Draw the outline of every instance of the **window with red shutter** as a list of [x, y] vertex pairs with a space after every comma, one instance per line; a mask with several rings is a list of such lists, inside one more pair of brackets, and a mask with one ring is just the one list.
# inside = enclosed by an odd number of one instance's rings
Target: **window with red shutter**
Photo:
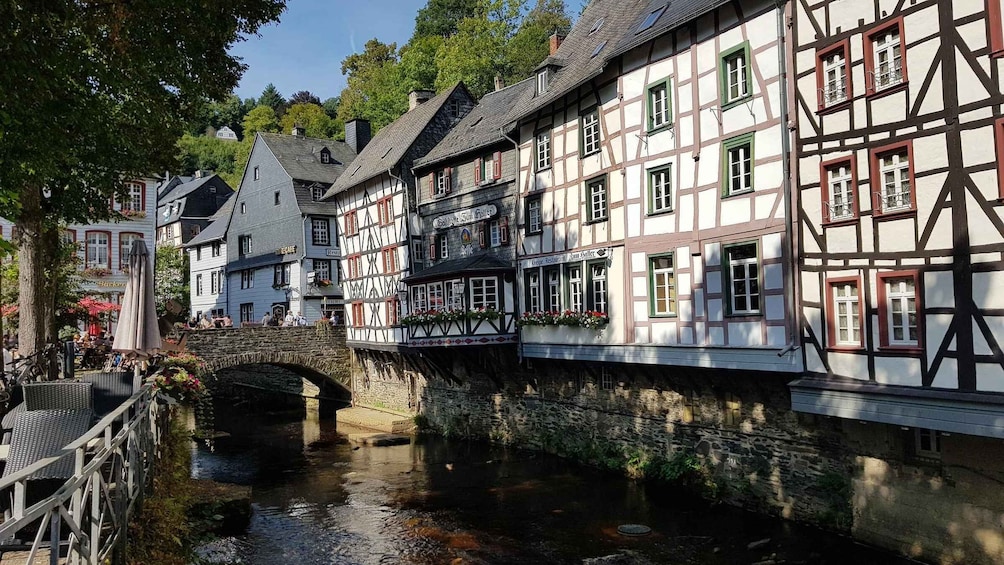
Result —
[[429, 258], [431, 261], [435, 261], [437, 257], [437, 252], [436, 236], [432, 236], [431, 240], [429, 244]]
[[451, 193], [452, 175], [452, 167], [447, 167], [444, 172], [445, 178], [445, 193]]
[[501, 152], [496, 151], [493, 156], [493, 179], [497, 179], [501, 178], [501, 169], [502, 171], [501, 162]]
[[509, 225], [508, 216], [503, 216], [501, 220], [501, 228], [500, 232], [501, 240], [502, 245], [509, 245]]
[[487, 236], [487, 228], [488, 230], [487, 222], [481, 222], [479, 229], [479, 244], [482, 249], [486, 248], [487, 244], [486, 238]]
[[483, 160], [480, 158], [478, 158], [475, 163], [475, 184], [478, 185], [482, 182], [482, 174]]
[[434, 170], [430, 175], [429, 182], [429, 194], [430, 198], [435, 197], [436, 191], [436, 180], [437, 174]]

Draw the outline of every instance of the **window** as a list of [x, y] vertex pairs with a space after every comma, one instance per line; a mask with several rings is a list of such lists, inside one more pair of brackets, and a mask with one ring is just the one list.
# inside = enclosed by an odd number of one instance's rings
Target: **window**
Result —
[[724, 168], [723, 175], [724, 180], [723, 197], [745, 193], [753, 190], [753, 134], [747, 134], [723, 141], [723, 164]]
[[916, 272], [879, 273], [878, 277], [880, 344], [885, 347], [894, 347], [917, 348], [921, 347], [921, 333], [919, 313], [921, 312], [918, 296], [918, 276]]
[[902, 19], [900, 18], [885, 24], [866, 36], [864, 49], [865, 69], [867, 80], [867, 94], [873, 94], [907, 82], [907, 78], [901, 30]]
[[610, 372], [606, 367], [600, 367], [600, 384], [602, 390], [614, 390], [614, 381], [613, 376]]
[[604, 18], [599, 18], [593, 23], [589, 31], [589, 35], [599, 30], [602, 26], [604, 22]]
[[203, 274], [196, 274], [195, 289], [196, 296], [201, 296], [203, 293]]
[[254, 287], [254, 269], [246, 269], [241, 271], [241, 289], [249, 289]]
[[750, 49], [748, 41], [722, 53], [720, 69], [722, 94], [721, 105], [728, 106], [743, 100], [752, 94], [749, 66], [750, 58]]
[[475, 182], [478, 184], [495, 181], [501, 177], [501, 152], [494, 152], [493, 154], [477, 159], [475, 166]]
[[76, 245], [76, 231], [71, 229], [63, 229], [60, 234], [60, 242], [64, 245]]
[[451, 192], [452, 172], [452, 167], [447, 167], [447, 168], [434, 172], [431, 178], [430, 192], [433, 197], [445, 195]]
[[851, 95], [851, 86], [846, 57], [848, 52], [849, 43], [845, 40], [819, 52], [817, 56], [817, 87], [819, 91], [819, 109], [822, 110], [826, 108], [838, 105], [850, 99]]
[[448, 234], [444, 233], [436, 236], [438, 244], [438, 254], [440, 259], [445, 259], [449, 257], [449, 243]]
[[254, 303], [242, 303], [239, 307], [240, 322], [243, 324], [256, 322], [254, 311]]
[[385, 197], [377, 202], [378, 212], [378, 220], [381, 225], [389, 225], [392, 223], [394, 215], [392, 197]]
[[277, 288], [289, 286], [291, 279], [291, 263], [286, 263], [274, 265], [273, 288]]
[[650, 294], [650, 312], [652, 316], [672, 316], [676, 314], [676, 299], [677, 295], [675, 279], [674, 258], [672, 254], [649, 257], [649, 275], [651, 287]]
[[121, 206], [121, 210], [126, 211], [141, 211], [145, 209], [144, 204], [144, 185], [140, 183], [131, 182], [126, 184], [126, 198]]
[[412, 240], [412, 257], [414, 261], [419, 262], [424, 261], [424, 246], [421, 240]]
[[580, 152], [583, 157], [600, 151], [600, 128], [597, 107], [583, 114], [580, 118], [581, 143]]
[[823, 207], [823, 222], [838, 222], [858, 218], [858, 206], [855, 195], [856, 189], [856, 178], [853, 158], [823, 163], [821, 168]]
[[329, 220], [326, 218], [313, 218], [311, 221], [311, 228], [312, 244], [318, 246], [326, 246], [330, 244], [329, 229]]
[[607, 40], [603, 40], [603, 41], [596, 45], [596, 46], [591, 53], [590, 58], [595, 58], [603, 49], [607, 45]]
[[[195, 256], [197, 261], [201, 261], [202, 255], [202, 246], [197, 246], [195, 249]], [[124, 264], [126, 263], [122, 263], [121, 258], [120, 259], [120, 264]]]
[[260, 179], [260, 174], [258, 165], [253, 168], [253, 179], [256, 181]]
[[647, 113], [648, 127], [648, 131], [656, 131], [671, 124], [671, 112], [670, 79], [667, 78], [647, 86], [647, 101], [648, 109]]
[[134, 233], [122, 233], [119, 235], [120, 243], [120, 249], [119, 266], [121, 270], [125, 270], [128, 268], [132, 246], [135, 240], [143, 239], [142, 234]]
[[588, 263], [590, 292], [589, 299], [589, 308], [594, 311], [606, 313], [607, 309], [607, 288], [606, 267], [606, 263]]
[[595, 222], [602, 221], [607, 219], [607, 199], [606, 176], [587, 181], [588, 209], [588, 218], [590, 222]]
[[351, 279], [357, 278], [361, 276], [362, 259], [360, 255], [354, 255], [347, 258], [347, 277]]
[[988, 0], [986, 8], [987, 18], [988, 24], [990, 28], [990, 39], [991, 57], [1000, 57], [1004, 52], [1004, 25], [1002, 25], [1002, 6], [1000, 0]]
[[668, 212], [673, 210], [673, 201], [671, 175], [671, 167], [668, 165], [661, 167], [649, 170], [648, 174], [649, 182], [649, 213], [653, 214], [655, 213]]
[[726, 393], [723, 402], [723, 423], [728, 426], [735, 427], [739, 426], [741, 422], [741, 398], [731, 393]]
[[221, 255], [222, 247], [221, 242], [214, 242], [211, 246], [211, 253], [212, 257], [218, 257]]
[[214, 317], [223, 317], [224, 315], [224, 309], [222, 308], [217, 308], [219, 309], [215, 309], [211, 310], [211, 315]]
[[828, 292], [831, 314], [828, 324], [831, 335], [830, 343], [831, 347], [847, 347], [856, 348], [862, 345], [862, 336], [859, 289], [858, 279], [854, 278], [828, 280]]
[[942, 457], [941, 448], [941, 439], [944, 435], [936, 430], [920, 428], [915, 428], [914, 436], [915, 440], [915, 456], [941, 460]]
[[411, 288], [411, 312], [416, 313], [427, 309], [426, 290], [426, 286], [423, 285], [419, 286], [415, 286]]
[[758, 253], [756, 243], [749, 243], [725, 247], [725, 260], [723, 266], [725, 270], [724, 277], [725, 291], [728, 298], [726, 303], [729, 315], [740, 315], [759, 314], [761, 308]]
[[875, 207], [877, 214], [885, 214], [911, 210], [915, 209], [914, 178], [912, 163], [912, 142], [905, 142], [874, 149], [871, 154], [872, 176], [872, 189], [877, 200]]
[[331, 260], [314, 259], [312, 261], [312, 269], [315, 274], [315, 281], [320, 281], [325, 280], [330, 281], [332, 280], [331, 273]]
[[474, 277], [470, 279], [471, 291], [471, 309], [499, 309], [498, 292], [498, 282], [497, 278], [491, 277]]
[[536, 93], [539, 95], [544, 93], [547, 91], [549, 80], [549, 70], [546, 68], [541, 70], [537, 74], [536, 89]]
[[383, 273], [392, 273], [398, 271], [397, 253], [395, 248], [389, 248], [381, 250], [383, 267]]
[[508, 216], [503, 216], [501, 218], [488, 222], [488, 232], [489, 236], [488, 243], [492, 248], [508, 245], [509, 239]]
[[526, 202], [527, 209], [526, 210], [526, 231], [527, 235], [534, 234], [542, 233], [542, 199], [540, 195], [527, 197]]
[[326, 149], [322, 149], [320, 153], [320, 162], [323, 164], [328, 164], [330, 161], [330, 152]]
[[345, 229], [345, 236], [353, 236], [358, 234], [358, 220], [357, 211], [352, 211], [348, 212], [344, 215]]
[[584, 305], [583, 272], [582, 274], [582, 264], [569, 265], [566, 269], [568, 286], [568, 308], [573, 311], [580, 312], [585, 310]]
[[311, 186], [311, 196], [313, 201], [318, 201], [322, 200], [325, 192], [325, 187], [322, 185], [315, 185], [317, 184]]
[[281, 192], [279, 191], [275, 191], [274, 194], [274, 205], [276, 206], [280, 205], [280, 196]]
[[665, 9], [665, 6], [662, 7], [650, 12], [642, 22], [639, 26], [635, 33], [640, 33], [652, 27], [656, 22], [662, 14]]
[[556, 311], [561, 310], [561, 296], [562, 294], [560, 273], [558, 269], [554, 268], [545, 271], [547, 283], [547, 301], [546, 310], [551, 311]]
[[364, 323], [364, 304], [361, 302], [354, 302], [351, 307], [352, 319], [352, 325], [355, 327], [363, 327]]
[[540, 280], [540, 273], [537, 269], [526, 274], [526, 311], [531, 312], [537, 312], [542, 311]]
[[252, 240], [252, 236], [249, 234], [239, 236], [239, 243], [240, 255], [244, 256], [252, 253], [253, 249]]
[[217, 271], [210, 272], [210, 293], [214, 295], [220, 293], [220, 280], [219, 275], [221, 274]]
[[431, 310], [441, 311], [445, 309], [446, 305], [446, 301], [444, 285], [442, 282], [433, 282], [426, 285], [426, 291], [428, 303], [428, 308]]
[[86, 249], [85, 256], [86, 268], [97, 268], [110, 269], [110, 234], [107, 232], [95, 231], [88, 231], [85, 236], [86, 240]]
[[551, 133], [549, 130], [538, 133], [535, 138], [535, 162], [537, 171], [542, 171], [551, 168]]
[[399, 324], [400, 314], [400, 301], [396, 298], [392, 298], [385, 301], [385, 305], [387, 316], [387, 326], [395, 326]]
[[240, 213], [242, 214], [246, 214], [246, 203], [242, 202], [240, 204]]

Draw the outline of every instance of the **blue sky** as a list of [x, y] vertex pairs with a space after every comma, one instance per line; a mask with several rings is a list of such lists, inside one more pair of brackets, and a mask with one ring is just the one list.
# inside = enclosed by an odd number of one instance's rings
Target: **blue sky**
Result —
[[386, 43], [396, 42], [399, 47], [408, 41], [413, 32], [415, 16], [427, 0], [289, 0], [279, 23], [262, 28], [260, 34], [236, 45], [230, 52], [240, 57], [249, 66], [236, 90], [241, 98], [258, 98], [265, 86], [271, 81], [286, 98], [300, 90], [308, 90], [323, 100], [338, 95], [345, 85], [345, 78], [340, 71], [341, 61], [348, 55], [362, 50], [366, 41], [375, 37]]

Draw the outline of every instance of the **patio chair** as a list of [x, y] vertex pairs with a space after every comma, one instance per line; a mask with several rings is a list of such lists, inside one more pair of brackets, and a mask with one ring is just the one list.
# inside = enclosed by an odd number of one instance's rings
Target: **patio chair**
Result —
[[22, 386], [26, 411], [64, 409], [93, 411], [93, 383], [85, 382], [43, 382], [41, 383], [27, 383]]
[[93, 390], [93, 401], [94, 411], [97, 417], [102, 417], [114, 410], [133, 395], [133, 373], [122, 371], [104, 372], [81, 375], [81, 381], [92, 384]]
[[14, 425], [20, 415], [25, 412], [25, 405], [23, 401], [10, 408], [0, 421], [0, 428], [2, 428], [2, 440], [0, 444], [9, 444], [11, 440], [11, 436]]

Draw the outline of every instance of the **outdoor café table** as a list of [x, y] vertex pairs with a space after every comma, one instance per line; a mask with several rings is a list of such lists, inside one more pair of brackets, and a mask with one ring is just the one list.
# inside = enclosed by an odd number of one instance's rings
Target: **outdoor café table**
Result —
[[[56, 455], [61, 449], [86, 433], [91, 426], [94, 413], [90, 410], [55, 409], [45, 410], [26, 411], [20, 415], [14, 425], [8, 460], [3, 473], [4, 477], [9, 476], [31, 465], [40, 459]], [[26, 479], [30, 480], [53, 479], [66, 479], [72, 477], [74, 472], [74, 458], [71, 452], [57, 461], [35, 472]]]

